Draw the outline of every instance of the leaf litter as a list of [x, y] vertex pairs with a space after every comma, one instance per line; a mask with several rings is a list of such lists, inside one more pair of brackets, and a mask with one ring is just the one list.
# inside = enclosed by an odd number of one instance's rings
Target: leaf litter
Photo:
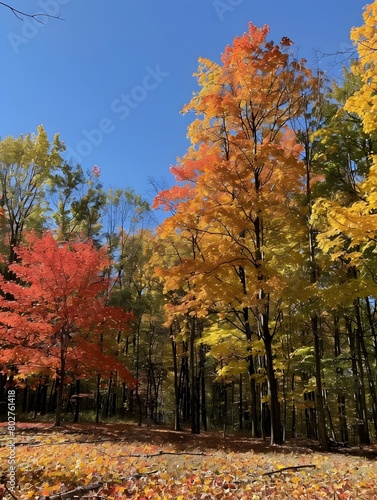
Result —
[[[291, 443], [277, 447], [270, 446], [262, 441], [236, 435], [224, 437], [220, 433], [210, 432], [195, 436], [186, 431], [179, 432], [126, 425], [92, 425], [76, 424], [60, 430], [41, 424], [23, 428], [20, 423], [17, 432], [16, 460], [17, 464], [17, 486], [12, 497], [21, 500], [54, 500], [72, 498], [180, 500], [193, 499], [207, 500], [228, 498], [245, 500], [278, 499], [319, 499], [324, 498], [365, 500], [377, 498], [377, 454], [374, 448], [368, 455], [361, 452], [354, 454], [351, 449], [341, 453], [323, 453], [307, 446]], [[0, 456], [6, 465], [9, 452], [7, 437], [3, 435], [0, 441]], [[4, 488], [0, 490], [0, 497], [11, 498]]]

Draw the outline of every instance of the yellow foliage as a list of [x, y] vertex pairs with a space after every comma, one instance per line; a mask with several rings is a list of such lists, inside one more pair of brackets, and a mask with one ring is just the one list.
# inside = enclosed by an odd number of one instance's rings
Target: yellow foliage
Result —
[[351, 39], [356, 46], [359, 56], [359, 61], [353, 64], [352, 69], [355, 74], [360, 75], [363, 85], [354, 95], [350, 97], [345, 107], [346, 111], [355, 112], [360, 116], [363, 122], [364, 131], [367, 133], [377, 131], [377, 123], [375, 118], [377, 110], [377, 96], [375, 90], [377, 83], [377, 69], [375, 56], [377, 49], [377, 38], [376, 34], [377, 14], [377, 2], [376, 0], [365, 7], [363, 15], [364, 25], [351, 29]]

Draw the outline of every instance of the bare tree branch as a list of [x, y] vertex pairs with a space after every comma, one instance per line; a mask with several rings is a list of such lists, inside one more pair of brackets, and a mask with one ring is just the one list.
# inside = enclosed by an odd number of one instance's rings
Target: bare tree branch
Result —
[[25, 17], [34, 19], [35, 20], [39, 23], [44, 25], [45, 23], [40, 19], [38, 18], [43, 17], [49, 17], [51, 18], [63, 20], [60, 16], [51, 15], [46, 13], [38, 13], [32, 14], [21, 11], [4, 2], [0, 2], [0, 6], [1, 5], [9, 9], [16, 17], [22, 21], [24, 21]]

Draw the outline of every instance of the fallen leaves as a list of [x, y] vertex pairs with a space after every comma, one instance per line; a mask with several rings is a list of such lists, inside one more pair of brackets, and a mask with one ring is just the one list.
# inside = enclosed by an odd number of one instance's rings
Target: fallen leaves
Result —
[[[195, 499], [205, 500], [222, 499], [258, 500], [267, 499], [311, 499], [332, 498], [342, 500], [347, 499], [377, 499], [377, 466], [375, 461], [346, 455], [315, 453], [307, 450], [307, 454], [281, 450], [258, 453], [252, 450], [244, 452], [228, 452], [217, 449], [208, 449], [205, 454], [201, 450], [177, 449], [174, 444], [154, 445], [128, 441], [126, 435], [121, 439], [114, 437], [114, 441], [95, 439], [89, 434], [68, 434], [55, 431], [49, 434], [35, 433], [26, 437], [19, 431], [17, 451], [17, 487], [15, 493], [16, 498], [35, 500], [46, 498], [67, 498], [73, 491], [78, 497], [82, 494], [87, 498], [105, 498], [112, 500], [125, 498], [142, 500]], [[0, 457], [6, 460], [8, 451], [5, 441], [0, 451]]]

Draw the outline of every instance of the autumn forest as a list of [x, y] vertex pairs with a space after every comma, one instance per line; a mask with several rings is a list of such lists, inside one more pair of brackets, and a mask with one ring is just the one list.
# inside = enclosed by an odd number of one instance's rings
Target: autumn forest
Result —
[[[89, 171], [64, 160], [64, 137], [48, 137], [43, 127], [25, 136], [1, 138], [0, 145], [1, 246], [0, 281], [0, 398], [5, 404], [11, 390], [18, 420], [56, 423], [116, 421], [163, 424], [177, 430], [185, 426], [194, 434], [213, 429], [245, 433], [277, 445], [301, 436], [317, 442], [324, 452], [333, 446], [368, 445], [377, 441], [377, 158], [375, 154], [377, 139], [377, 69], [375, 64], [377, 1], [364, 8], [364, 24], [350, 33], [356, 51], [345, 54], [342, 81], [329, 81], [325, 74], [296, 59], [290, 38], [272, 42], [268, 27], [249, 24], [248, 31], [224, 50], [220, 64], [200, 57], [197, 73], [198, 89], [182, 111], [193, 115], [188, 131], [191, 147], [170, 170], [175, 180], [171, 188], [154, 183], [155, 197], [152, 206], [130, 188], [103, 188], [99, 166]], [[163, 222], [156, 223], [155, 210], [164, 210]], [[0, 406], [1, 419], [6, 420], [6, 404]]]

